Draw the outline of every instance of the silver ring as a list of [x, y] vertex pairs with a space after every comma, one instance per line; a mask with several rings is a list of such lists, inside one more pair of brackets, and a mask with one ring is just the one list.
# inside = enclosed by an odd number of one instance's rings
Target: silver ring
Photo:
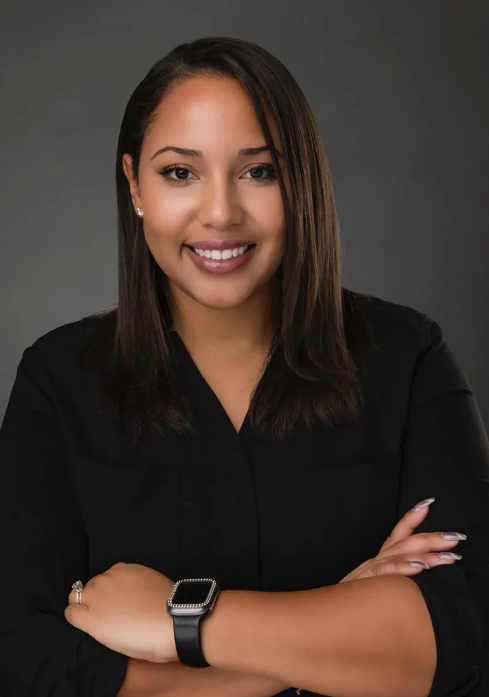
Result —
[[72, 589], [76, 591], [77, 595], [77, 599], [76, 600], [77, 604], [82, 604], [82, 593], [85, 587], [80, 580], [79, 580], [72, 584]]

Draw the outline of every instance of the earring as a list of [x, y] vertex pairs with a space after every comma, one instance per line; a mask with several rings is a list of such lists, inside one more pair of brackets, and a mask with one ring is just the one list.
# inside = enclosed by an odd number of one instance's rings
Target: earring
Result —
[[142, 217], [143, 213], [143, 211], [140, 207], [136, 208], [136, 213], [140, 216]]

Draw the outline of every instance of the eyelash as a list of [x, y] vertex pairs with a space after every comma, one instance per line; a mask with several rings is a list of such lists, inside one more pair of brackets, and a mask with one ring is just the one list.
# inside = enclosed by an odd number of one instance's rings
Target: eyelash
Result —
[[[187, 179], [175, 179], [167, 174], [177, 169], [189, 172], [191, 171], [187, 168], [175, 164], [164, 168], [164, 169], [159, 172], [163, 177], [163, 179], [173, 185], [178, 185], [186, 184], [191, 180]], [[256, 165], [249, 169], [246, 173], [254, 169], [257, 170], [265, 170], [269, 172], [269, 176], [259, 179], [251, 179], [251, 180], [260, 184], [263, 183], [267, 183], [276, 179], [274, 168], [272, 166], [264, 165]]]

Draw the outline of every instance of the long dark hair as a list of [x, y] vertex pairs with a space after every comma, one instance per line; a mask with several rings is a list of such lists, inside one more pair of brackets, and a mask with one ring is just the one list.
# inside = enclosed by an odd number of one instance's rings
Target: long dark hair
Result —
[[[145, 241], [141, 219], [136, 215], [122, 164], [123, 153], [132, 155], [134, 178], [138, 180], [139, 160], [144, 137], [154, 118], [156, 109], [171, 87], [197, 74], [237, 78], [250, 97], [270, 151], [281, 189], [285, 218], [285, 251], [276, 279], [273, 313], [274, 337], [266, 363], [267, 367], [254, 392], [250, 407], [250, 421], [257, 432], [281, 439], [291, 433], [297, 422], [309, 428], [318, 422], [330, 426], [358, 418], [363, 405], [361, 382], [349, 346], [349, 336], [358, 336], [365, 312], [359, 310], [370, 297], [342, 288], [340, 274], [339, 226], [330, 175], [318, 128], [304, 94], [285, 66], [266, 50], [247, 40], [224, 37], [207, 37], [180, 45], [154, 64], [130, 97], [123, 116], [117, 148], [116, 166], [119, 294], [117, 308], [87, 317], [96, 320], [102, 331], [94, 333], [111, 352], [102, 401], [121, 424], [130, 413], [128, 424], [134, 441], [139, 438], [143, 423], [162, 436], [170, 430], [179, 434], [196, 433], [189, 401], [180, 393], [168, 332], [171, 326], [171, 307], [166, 276], [157, 264]], [[265, 108], [274, 118], [279, 132], [290, 189], [290, 200], [267, 121]], [[373, 338], [365, 321], [369, 341]]]

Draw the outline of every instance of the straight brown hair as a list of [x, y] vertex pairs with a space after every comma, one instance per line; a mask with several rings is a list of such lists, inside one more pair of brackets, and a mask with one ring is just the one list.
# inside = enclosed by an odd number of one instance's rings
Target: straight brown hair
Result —
[[[124, 153], [132, 155], [134, 176], [137, 182], [142, 141], [151, 126], [158, 106], [172, 87], [191, 77], [203, 74], [237, 79], [250, 97], [271, 155], [281, 189], [285, 218], [285, 245], [283, 261], [277, 273], [273, 309], [274, 337], [262, 376], [255, 389], [250, 406], [250, 422], [256, 431], [280, 440], [290, 435], [298, 423], [308, 428], [319, 423], [329, 427], [357, 419], [364, 404], [358, 366], [353, 359], [348, 339], [368, 339], [363, 348], [376, 347], [365, 310], [370, 296], [342, 288], [338, 220], [331, 179], [320, 134], [306, 98], [288, 69], [266, 50], [247, 40], [212, 36], [179, 45], [155, 63], [131, 95], [124, 112], [118, 140], [116, 162], [116, 185], [118, 220], [118, 307], [88, 316], [98, 327], [82, 354], [85, 361], [96, 347], [109, 351], [109, 361], [100, 403], [137, 441], [144, 425], [163, 437], [170, 431], [180, 434], [196, 433], [190, 403], [180, 392], [168, 331], [171, 326], [171, 306], [166, 275], [159, 267], [146, 244], [141, 220], [134, 211], [128, 182], [121, 163]], [[279, 132], [290, 191], [290, 200], [265, 113], [272, 114]]]

